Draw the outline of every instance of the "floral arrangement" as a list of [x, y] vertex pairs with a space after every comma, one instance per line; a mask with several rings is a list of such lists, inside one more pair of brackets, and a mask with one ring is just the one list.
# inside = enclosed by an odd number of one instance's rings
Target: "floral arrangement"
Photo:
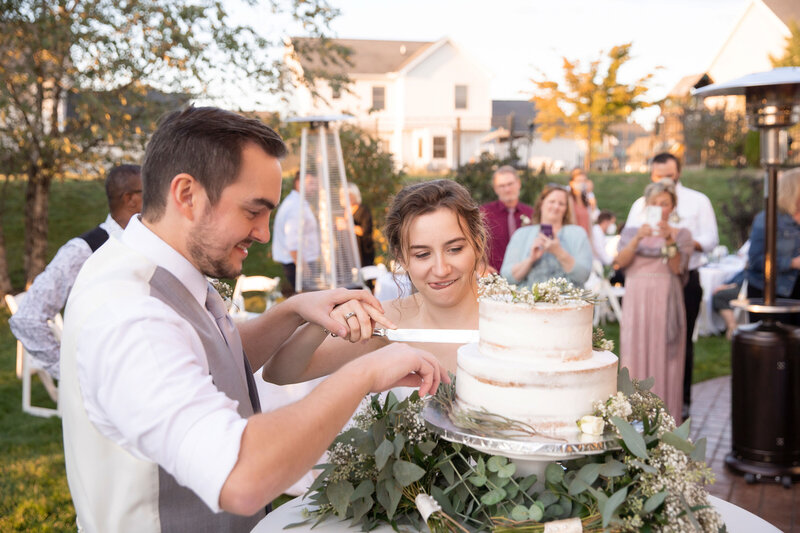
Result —
[[[547, 524], [592, 531], [644, 531], [663, 532], [704, 531], [725, 532], [720, 516], [709, 506], [703, 485], [714, 479], [704, 461], [705, 441], [690, 442], [688, 422], [677, 428], [660, 401], [648, 388], [649, 383], [630, 380], [626, 369], [619, 374], [618, 393], [595, 406], [595, 417], [615, 432], [621, 449], [547, 465], [543, 479], [517, 475], [515, 464], [500, 456], [492, 456], [440, 438], [426, 429], [420, 414], [424, 404], [415, 393], [401, 402], [390, 392], [382, 402], [377, 394], [355, 418], [354, 427], [341, 434], [330, 448], [329, 461], [309, 491], [314, 510], [306, 511], [306, 523], [336, 516], [368, 530], [387, 522], [397, 529], [403, 524], [419, 530], [426, 523], [432, 532], [515, 531], [542, 532]], [[441, 386], [437, 395], [452, 395], [451, 385]], [[634, 428], [633, 421], [641, 424], [641, 433]]]
[[530, 288], [526, 287], [520, 288], [513, 284], [509, 284], [505, 278], [496, 274], [483, 277], [479, 281], [478, 294], [479, 300], [486, 300], [511, 303], [524, 303], [531, 306], [540, 302], [556, 304], [562, 304], [572, 301], [583, 301], [589, 303], [595, 303], [599, 301], [597, 295], [591, 291], [575, 287], [572, 283], [564, 278], [552, 278], [544, 282], [534, 283]]

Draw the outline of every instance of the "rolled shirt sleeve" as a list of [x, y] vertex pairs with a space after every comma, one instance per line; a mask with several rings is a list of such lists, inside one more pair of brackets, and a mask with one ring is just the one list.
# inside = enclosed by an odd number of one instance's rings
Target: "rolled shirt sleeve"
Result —
[[88, 417], [101, 433], [137, 457], [157, 463], [181, 484], [191, 489], [215, 512], [220, 512], [219, 497], [222, 487], [238, 459], [242, 434], [247, 423], [237, 412], [237, 402], [218, 390], [212, 381], [201, 340], [192, 327], [161, 301], [147, 296], [124, 308], [100, 308], [81, 330], [78, 343], [78, 376]]

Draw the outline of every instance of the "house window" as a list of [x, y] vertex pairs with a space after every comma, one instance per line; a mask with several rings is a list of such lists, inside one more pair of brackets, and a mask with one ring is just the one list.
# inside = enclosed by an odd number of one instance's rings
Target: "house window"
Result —
[[443, 159], [447, 157], [446, 136], [433, 136], [433, 159]]
[[468, 89], [466, 85], [455, 85], [455, 109], [467, 109], [467, 101]]
[[385, 110], [385, 87], [381, 86], [372, 86], [372, 110]]

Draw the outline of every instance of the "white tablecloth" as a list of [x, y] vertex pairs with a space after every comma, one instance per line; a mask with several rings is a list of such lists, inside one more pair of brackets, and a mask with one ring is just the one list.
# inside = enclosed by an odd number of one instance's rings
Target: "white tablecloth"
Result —
[[[729, 533], [780, 533], [779, 529], [757, 516], [732, 504], [713, 496], [709, 496], [709, 501], [722, 516]], [[282, 530], [287, 525], [305, 520], [302, 514], [303, 505], [299, 497], [274, 510], [253, 529], [251, 533], [274, 533]], [[349, 521], [328, 520], [311, 529], [313, 522], [286, 531], [300, 533], [349, 533], [360, 530], [349, 528]], [[382, 525], [372, 531], [379, 533], [393, 533], [392, 527], [386, 525]]]
[[701, 336], [715, 335], [725, 331], [725, 323], [719, 314], [713, 311], [712, 304], [714, 289], [723, 284], [732, 276], [743, 269], [745, 265], [745, 260], [735, 255], [729, 255], [717, 263], [708, 264], [698, 269], [701, 286], [703, 290], [703, 296], [696, 325], [695, 334]]

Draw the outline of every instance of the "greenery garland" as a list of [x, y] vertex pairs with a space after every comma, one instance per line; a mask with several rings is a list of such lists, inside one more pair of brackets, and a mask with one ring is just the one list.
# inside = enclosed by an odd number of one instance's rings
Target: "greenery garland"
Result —
[[[595, 414], [617, 433], [620, 449], [575, 460], [548, 464], [541, 484], [535, 475], [517, 476], [515, 464], [504, 457], [494, 456], [443, 439], [426, 429], [420, 414], [424, 404], [415, 393], [400, 402], [390, 391], [383, 400], [376, 394], [354, 418], [354, 426], [338, 436], [329, 450], [329, 463], [318, 466], [323, 470], [308, 492], [313, 509], [305, 511], [307, 523], [336, 516], [368, 531], [385, 522], [396, 528], [405, 525], [420, 531], [426, 523], [432, 532], [542, 532], [547, 522], [570, 519], [584, 531], [647, 532], [726, 531], [719, 515], [708, 503], [704, 484], [713, 482], [713, 475], [704, 462], [705, 440], [689, 441], [689, 421], [677, 428], [658, 397], [649, 391], [650, 383], [631, 380], [626, 369], [621, 370], [618, 381], [618, 393], [596, 405]], [[452, 396], [452, 385], [441, 386], [436, 400], [447, 403]], [[639, 433], [630, 422], [639, 419], [643, 430]]]

